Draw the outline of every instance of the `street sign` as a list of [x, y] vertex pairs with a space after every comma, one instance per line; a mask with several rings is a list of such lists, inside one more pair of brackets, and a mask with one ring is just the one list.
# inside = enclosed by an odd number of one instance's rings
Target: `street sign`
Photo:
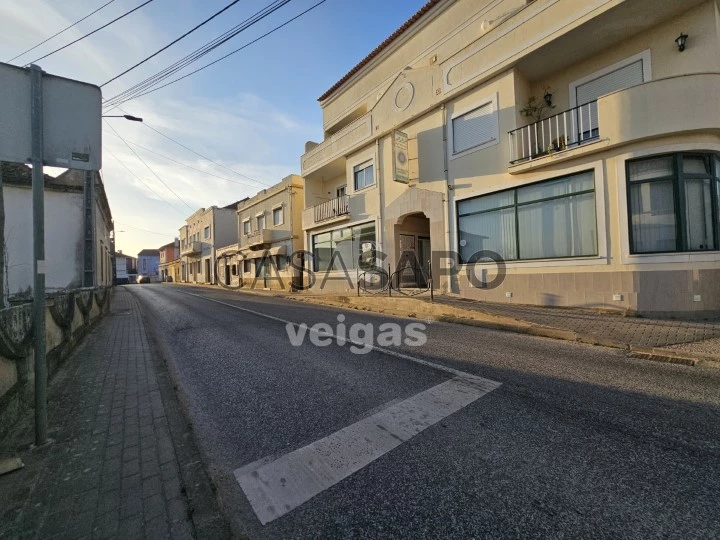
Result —
[[[43, 73], [42, 83], [43, 119], [43, 161], [46, 166], [87, 170], [100, 170], [102, 165], [101, 134], [102, 98], [100, 88], [94, 85]], [[29, 163], [32, 152], [31, 143], [31, 79], [30, 70], [0, 62], [0, 161]]]
[[407, 184], [409, 181], [408, 145], [408, 138], [407, 134], [399, 130], [395, 130], [392, 135], [393, 149], [394, 158], [393, 161], [393, 180], [399, 182]]

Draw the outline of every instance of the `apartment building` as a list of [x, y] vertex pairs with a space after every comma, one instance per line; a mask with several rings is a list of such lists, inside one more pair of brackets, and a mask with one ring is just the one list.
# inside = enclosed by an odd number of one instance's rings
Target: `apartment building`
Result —
[[237, 206], [237, 243], [218, 251], [218, 271], [221, 278], [221, 284], [250, 288], [280, 290], [291, 290], [301, 279], [300, 272], [294, 267], [301, 267], [300, 263], [290, 264], [290, 258], [294, 252], [303, 250], [302, 220], [303, 204], [303, 179], [297, 175], [289, 175], [273, 186], [258, 192], [255, 196], [239, 202]]
[[235, 241], [237, 233], [235, 215], [237, 202], [224, 207], [213, 206], [208, 208], [201, 208], [186, 219], [186, 224], [179, 229], [180, 249], [180, 281], [188, 283], [200, 283], [211, 284], [216, 282], [215, 273], [216, 247], [227, 245]]
[[159, 271], [160, 281], [165, 282], [175, 282], [180, 280], [180, 261], [179, 240], [177, 237], [175, 240], [159, 248]]
[[[499, 302], [613, 308], [656, 314], [703, 315], [720, 313], [720, 100], [720, 2], [716, 0], [678, 0], [670, 3], [647, 0], [432, 0], [319, 98], [325, 134], [323, 143], [308, 143], [300, 162], [305, 180], [304, 242], [314, 252], [313, 271], [337, 273], [329, 258], [337, 252], [356, 266], [371, 243], [387, 255], [382, 267], [396, 268], [402, 253], [414, 253], [415, 273], [424, 276], [426, 261], [432, 260], [433, 286], [446, 293]], [[337, 286], [349, 288], [347, 281], [336, 281]]]

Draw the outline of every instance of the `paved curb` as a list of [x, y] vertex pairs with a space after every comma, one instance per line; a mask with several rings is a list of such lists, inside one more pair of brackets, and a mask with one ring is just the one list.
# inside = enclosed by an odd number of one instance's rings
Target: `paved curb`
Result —
[[535, 326], [525, 327], [450, 316], [440, 316], [437, 320], [456, 324], [460, 324], [541, 337], [577, 342], [592, 345], [620, 349], [628, 351], [632, 357], [649, 359], [655, 361], [693, 366], [705, 361], [716, 363], [720, 362], [720, 357], [716, 357], [684, 351], [675, 351], [671, 349], [641, 347], [603, 337], [566, 330], [548, 327]]

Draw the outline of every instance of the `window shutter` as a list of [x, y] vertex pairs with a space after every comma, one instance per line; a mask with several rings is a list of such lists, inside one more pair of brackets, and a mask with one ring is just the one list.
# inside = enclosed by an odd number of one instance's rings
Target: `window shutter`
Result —
[[579, 86], [576, 87], [577, 106], [582, 105], [596, 100], [601, 96], [619, 90], [644, 83], [643, 70], [643, 60], [638, 61], [618, 69]]
[[495, 139], [497, 132], [497, 119], [494, 108], [493, 103], [490, 102], [478, 108], [457, 117], [452, 120], [453, 137], [453, 153], [459, 153], [469, 149], [486, 143]]

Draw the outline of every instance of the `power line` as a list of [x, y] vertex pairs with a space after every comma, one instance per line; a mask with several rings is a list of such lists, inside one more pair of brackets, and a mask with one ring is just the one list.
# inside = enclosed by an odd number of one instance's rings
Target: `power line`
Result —
[[[224, 165], [196, 151], [157, 129], [153, 127], [145, 121], [141, 124], [158, 134], [199, 157], [235, 174], [257, 183], [265, 187], [273, 185], [268, 182], [258, 180]], [[124, 113], [127, 114], [127, 112], [119, 106], [112, 107], [117, 108]]]
[[[156, 151], [146, 147], [136, 142], [125, 139], [125, 141], [137, 147], [177, 164], [194, 171], [196, 171], [208, 176], [214, 177], [225, 181], [242, 185], [249, 186], [256, 188], [257, 187], [246, 182], [231, 179], [211, 173], [205, 170], [199, 169], [186, 164], [164, 155]], [[114, 134], [104, 130], [107, 133], [114, 135]]]
[[182, 215], [186, 215], [158, 193], [147, 183], [135, 173], [119, 158], [110, 150], [108, 148], [104, 148], [104, 152], [105, 150], [133, 176], [150, 190], [154, 194], [161, 200], [167, 204]]
[[85, 20], [94, 14], [98, 12], [116, 0], [110, 0], [104, 4], [84, 17], [76, 21], [62, 30], [54, 34], [43, 41], [19, 54], [7, 61], [9, 63], [39, 47], [49, 41], [56, 37]]
[[144, 232], [163, 236], [176, 238], [175, 237], [175, 235], [170, 235], [162, 233], [155, 231], [148, 230], [133, 226], [128, 224], [116, 222], [115, 224], [124, 227], [130, 228]]
[[229, 9], [241, 0], [233, 0], [232, 2], [217, 12], [194, 27], [179, 37], [157, 51], [124, 71], [99, 86], [102, 87], [117, 79], [133, 70], [180, 41], [221, 14]]
[[162, 179], [149, 165], [142, 157], [140, 157], [124, 138], [106, 121], [106, 123], [112, 130], [125, 144], [130, 150], [148, 169], [169, 191], [175, 195], [175, 197], [188, 207], [189, 209], [194, 210], [194, 208], [181, 198], [169, 185], [165, 183]]
[[[117, 99], [119, 95], [111, 99], [117, 101], [114, 103], [110, 103], [111, 110], [116, 107], [129, 101], [146, 95], [171, 85], [199, 72], [235, 54], [266, 37], [308, 13], [327, 1], [328, 0], [322, 0], [309, 8], [292, 18], [239, 48], [189, 73], [160, 86], [153, 88], [148, 87], [145, 91], [119, 99]], [[108, 105], [109, 99], [105, 105]]]
[[231, 172], [255, 182], [266, 187], [273, 185], [268, 182], [258, 180], [224, 165], [205, 156], [160, 131], [144, 122], [144, 125], [153, 131], [165, 138], [196, 155], [203, 159]]
[[106, 99], [105, 106], [114, 105], [134, 94], [142, 91], [155, 85], [204, 56], [271, 14], [291, 1], [292, 0], [276, 0], [270, 4], [239, 24], [219, 36], [183, 58], [174, 63], [152, 76], [140, 82], [107, 100]]
[[67, 44], [47, 54], [28, 63], [27, 65], [33, 64], [54, 54], [82, 40], [113, 24], [155, 0], [146, 0], [145, 2], [129, 11], [98, 28]]

